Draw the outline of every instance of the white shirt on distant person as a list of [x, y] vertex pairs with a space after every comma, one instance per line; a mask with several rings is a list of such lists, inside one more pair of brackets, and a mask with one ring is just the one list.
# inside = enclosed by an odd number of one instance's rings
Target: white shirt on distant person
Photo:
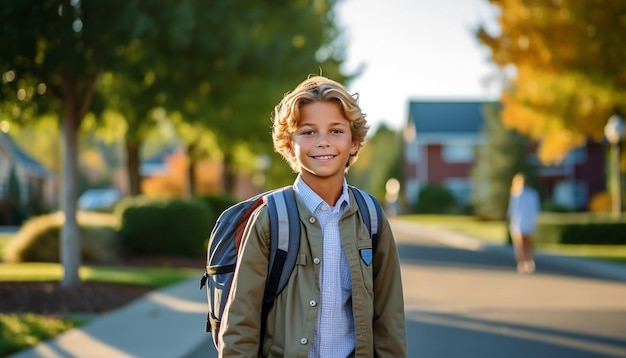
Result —
[[511, 195], [508, 210], [508, 214], [510, 221], [510, 229], [512, 233], [521, 233], [527, 235], [533, 234], [536, 229], [536, 225], [537, 217], [540, 212], [540, 203], [537, 191], [529, 187], [525, 187], [516, 195]]

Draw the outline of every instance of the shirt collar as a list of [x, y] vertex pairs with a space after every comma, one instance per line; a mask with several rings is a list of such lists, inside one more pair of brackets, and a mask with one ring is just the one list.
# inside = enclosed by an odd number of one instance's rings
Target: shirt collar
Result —
[[[298, 175], [293, 185], [295, 193], [304, 203], [307, 208], [313, 213], [322, 205], [326, 202], [306, 184], [302, 179], [300, 175]], [[334, 205], [335, 210], [339, 209], [343, 213], [349, 206], [350, 202], [346, 178], [343, 178], [342, 193], [335, 206]]]

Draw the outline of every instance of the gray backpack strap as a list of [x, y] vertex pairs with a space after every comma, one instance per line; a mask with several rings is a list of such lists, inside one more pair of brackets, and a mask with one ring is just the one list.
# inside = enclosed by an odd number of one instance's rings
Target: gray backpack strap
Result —
[[300, 237], [300, 221], [293, 187], [289, 186], [275, 191], [266, 196], [266, 200], [268, 208], [268, 213], [270, 221], [270, 252], [267, 282], [264, 295], [261, 316], [261, 337], [264, 336], [269, 311], [273, 306], [276, 297], [286, 285], [295, 265], [299, 249]]
[[374, 252], [375, 252], [381, 228], [382, 220], [382, 208], [376, 199], [368, 193], [354, 186], [349, 186], [353, 193], [359, 208], [362, 218], [369, 230], [372, 241], [372, 247]]
[[[279, 294], [288, 281], [297, 258], [300, 239], [300, 224], [298, 211], [295, 197], [295, 193], [292, 187], [288, 186], [277, 190], [266, 196], [270, 221], [270, 256], [269, 263], [270, 267], [268, 275], [268, 287], [276, 283], [275, 295]], [[285, 255], [284, 260], [280, 257], [281, 255]]]

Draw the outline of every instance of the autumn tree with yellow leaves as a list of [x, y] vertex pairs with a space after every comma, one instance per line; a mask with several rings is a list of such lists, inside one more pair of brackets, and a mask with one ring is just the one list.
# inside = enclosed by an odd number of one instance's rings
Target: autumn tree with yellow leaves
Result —
[[478, 39], [491, 50], [491, 60], [502, 69], [507, 81], [501, 99], [504, 106], [502, 116], [505, 125], [539, 141], [538, 156], [546, 164], [560, 162], [570, 150], [582, 145], [588, 140], [602, 141], [603, 129], [609, 117], [616, 111], [626, 114], [626, 0], [488, 0], [497, 10], [499, 28], [494, 30], [481, 26], [477, 32]]

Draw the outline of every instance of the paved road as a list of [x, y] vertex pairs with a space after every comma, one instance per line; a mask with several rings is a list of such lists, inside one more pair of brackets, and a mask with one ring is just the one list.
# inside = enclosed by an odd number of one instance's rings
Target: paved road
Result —
[[402, 259], [409, 341], [409, 357], [508, 357], [558, 358], [626, 357], [626, 268], [615, 266], [623, 272], [606, 272], [603, 265], [586, 265], [581, 261], [549, 255], [537, 255], [537, 273], [530, 275], [521, 275], [516, 272], [511, 250], [507, 247], [491, 246], [431, 229], [413, 227], [395, 223], [394, 229]]
[[[409, 357], [444, 358], [517, 358], [571, 358], [626, 357], [626, 269], [621, 272], [607, 272], [605, 266], [585, 265], [583, 261], [538, 253], [536, 274], [528, 275], [517, 274], [510, 248], [485, 244], [480, 241], [435, 229], [408, 225], [394, 220], [394, 230], [400, 253], [405, 294], [409, 348]], [[215, 357], [211, 344], [208, 340], [205, 345], [197, 349], [186, 358]]]

